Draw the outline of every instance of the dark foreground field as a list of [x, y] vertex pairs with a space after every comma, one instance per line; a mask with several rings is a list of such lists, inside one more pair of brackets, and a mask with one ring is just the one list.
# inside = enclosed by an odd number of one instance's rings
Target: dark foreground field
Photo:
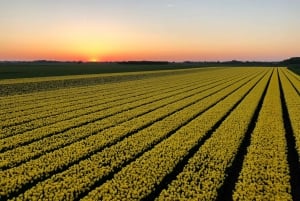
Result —
[[61, 76], [70, 75], [96, 74], [110, 73], [131, 72], [148, 71], [159, 70], [182, 69], [199, 67], [199, 65], [192, 64], [188, 63], [170, 63], [164, 62], [126, 63], [97, 63], [89, 62], [91, 63], [73, 62], [10, 62], [6, 63], [2, 62], [4, 63], [0, 63], [0, 79], [28, 78], [35, 77]]

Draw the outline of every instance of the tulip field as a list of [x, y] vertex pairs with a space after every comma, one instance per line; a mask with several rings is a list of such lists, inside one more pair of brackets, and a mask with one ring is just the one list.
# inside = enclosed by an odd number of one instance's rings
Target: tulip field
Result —
[[[69, 78], [64, 77], [0, 80], [0, 125], [0, 200], [145, 200], [235, 200], [276, 200], [285, 201], [300, 200], [300, 76], [283, 67], [225, 67], [221, 68], [203, 68], [181, 71], [171, 70], [167, 72], [144, 76], [141, 71], [134, 80], [135, 73], [128, 79], [108, 78], [114, 82], [83, 84], [61, 87]], [[90, 76], [75, 77], [82, 82]], [[33, 90], [35, 85], [44, 90]], [[19, 91], [13, 92], [16, 85]], [[52, 84], [50, 88], [42, 86]], [[61, 86], [54, 87], [59, 82]]]

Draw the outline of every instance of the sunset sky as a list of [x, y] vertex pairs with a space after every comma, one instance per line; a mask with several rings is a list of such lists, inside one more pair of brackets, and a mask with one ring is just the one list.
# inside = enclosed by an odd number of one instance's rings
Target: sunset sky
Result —
[[171, 61], [198, 60], [208, 61], [215, 60], [261, 60], [272, 61], [300, 55], [300, 0], [295, 0], [0, 0], [0, 60], [36, 60], [40, 59], [55, 60], [111, 61], [120, 60], [167, 60]]

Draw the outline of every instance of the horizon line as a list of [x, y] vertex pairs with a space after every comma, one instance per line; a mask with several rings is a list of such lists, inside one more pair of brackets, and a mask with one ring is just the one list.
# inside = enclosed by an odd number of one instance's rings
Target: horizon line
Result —
[[298, 58], [296, 57], [290, 57], [285, 59], [279, 60], [245, 60], [241, 59], [241, 60], [236, 59], [228, 60], [183, 60], [179, 61], [169, 60], [149, 60], [145, 59], [139, 60], [114, 60], [100, 61], [102, 60], [96, 61], [91, 61], [85, 60], [87, 61], [81, 60], [58, 60], [44, 59], [24, 60], [0, 60], [1, 63], [10, 62], [29, 62], [27, 63], [34, 62], [59, 62], [64, 63], [62, 62], [73, 63], [79, 63], [77, 62], [86, 63], [109, 63], [128, 62], [159, 62], [178, 63], [183, 63], [187, 62], [196, 63], [201, 63], [208, 62], [206, 63], [213, 62], [219, 63], [226, 62], [271, 62], [280, 62], [289, 59], [294, 58]]

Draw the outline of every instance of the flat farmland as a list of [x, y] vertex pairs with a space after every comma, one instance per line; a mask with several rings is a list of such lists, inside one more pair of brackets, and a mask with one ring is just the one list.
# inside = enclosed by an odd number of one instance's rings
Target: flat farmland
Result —
[[126, 73], [99, 75], [60, 76], [48, 78], [23, 78], [0, 81], [0, 200], [171, 200], [300, 200], [300, 76], [284, 67], [224, 67], [222, 68], [209, 68]]

